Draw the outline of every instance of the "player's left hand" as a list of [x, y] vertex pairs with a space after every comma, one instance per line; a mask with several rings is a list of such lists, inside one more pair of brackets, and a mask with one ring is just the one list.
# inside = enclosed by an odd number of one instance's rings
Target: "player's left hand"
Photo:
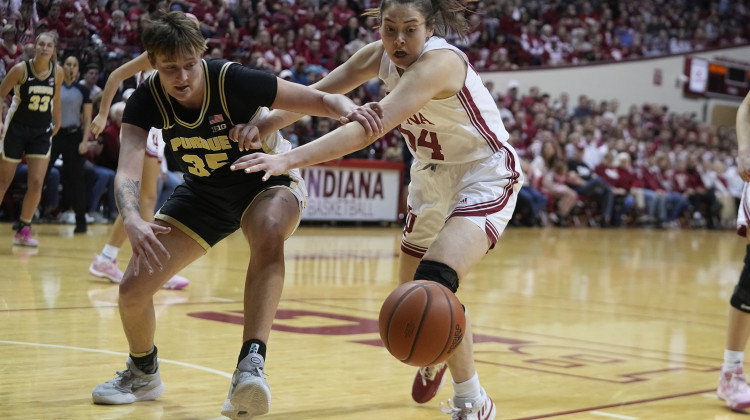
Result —
[[254, 150], [258, 150], [262, 149], [262, 143], [257, 126], [250, 124], [238, 124], [230, 129], [229, 134], [229, 139], [237, 142], [240, 151]]
[[376, 135], [380, 135], [383, 131], [383, 123], [382, 125], [383, 111], [382, 106], [377, 102], [371, 102], [351, 109], [346, 115], [339, 118], [340, 123], [345, 124], [354, 121], [359, 122], [365, 130], [367, 136], [371, 137]]
[[245, 173], [252, 173], [264, 171], [265, 173], [262, 179], [263, 181], [267, 181], [271, 176], [285, 174], [288, 170], [286, 160], [283, 153], [278, 155], [270, 155], [263, 153], [253, 153], [253, 154], [242, 156], [230, 166], [230, 170], [244, 170]]

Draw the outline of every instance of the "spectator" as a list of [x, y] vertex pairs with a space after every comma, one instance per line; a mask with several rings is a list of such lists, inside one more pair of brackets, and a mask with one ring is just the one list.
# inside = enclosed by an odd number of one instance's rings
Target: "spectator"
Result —
[[[530, 176], [525, 176], [523, 186], [519, 191], [518, 199], [514, 215], [519, 215], [521, 223], [527, 226], [546, 226], [548, 223], [547, 215], [548, 197], [532, 186], [532, 181]], [[522, 171], [526, 174], [530, 174], [530, 167], [529, 162], [525, 159], [521, 159], [521, 165]]]
[[99, 33], [106, 25], [110, 18], [109, 13], [100, 6], [98, 0], [88, 0], [83, 9], [85, 16], [85, 20], [89, 28], [92, 32]]
[[55, 1], [50, 4], [47, 17], [40, 20], [40, 23], [44, 22], [48, 25], [48, 30], [51, 31], [56, 32], [60, 38], [64, 38], [66, 35], [66, 24], [60, 19], [61, 9], [61, 4], [57, 1]]
[[616, 162], [621, 174], [621, 178], [629, 180], [630, 184], [629, 193], [634, 199], [635, 210], [639, 213], [637, 222], [648, 225], [655, 224], [659, 218], [657, 212], [661, 204], [661, 197], [655, 190], [648, 188], [643, 180], [638, 176], [638, 172], [633, 167], [630, 154], [626, 152], [620, 152], [617, 156]]
[[89, 97], [93, 103], [95, 99], [95, 97], [100, 94], [102, 90], [97, 84], [99, 77], [99, 66], [95, 63], [90, 63], [86, 65], [84, 70], [83, 79], [78, 83], [86, 87], [89, 92]]
[[101, 38], [110, 50], [122, 49], [127, 45], [130, 38], [132, 36], [130, 27], [126, 21], [124, 12], [120, 10], [116, 10], [112, 13], [109, 23], [101, 30]]
[[26, 43], [33, 42], [35, 38], [35, 30], [38, 19], [35, 13], [33, 0], [22, 0], [19, 10], [19, 14], [11, 16], [10, 22], [16, 27], [16, 40], [19, 45], [25, 45]]
[[555, 225], [562, 227], [568, 226], [570, 222], [569, 217], [571, 211], [575, 205], [577, 200], [577, 195], [575, 191], [567, 186], [567, 169], [565, 163], [562, 159], [562, 152], [554, 140], [546, 140], [542, 143], [541, 152], [532, 161], [530, 165], [530, 174], [528, 174], [532, 179], [532, 186], [546, 195], [554, 199], [555, 208], [554, 212], [550, 215]]
[[307, 68], [308, 66], [305, 57], [301, 56], [297, 56], [295, 60], [295, 66], [291, 69], [292, 77], [292, 81], [299, 84], [306, 85], [306, 86], [311, 84], [308, 74]]
[[22, 48], [16, 41], [16, 29], [14, 25], [10, 24], [7, 24], [2, 27], [2, 43], [0, 43], [0, 65], [2, 65], [4, 75], [10, 68], [17, 63], [18, 63], [22, 53]]
[[89, 29], [86, 26], [85, 15], [83, 11], [78, 11], [74, 14], [70, 23], [66, 28], [66, 50], [75, 54], [80, 55], [88, 44], [90, 33]]
[[704, 224], [710, 229], [714, 229], [716, 221], [720, 208], [712, 191], [707, 190], [697, 169], [696, 161], [695, 157], [691, 157], [678, 159], [673, 174], [673, 184], [676, 191], [682, 194], [689, 200], [693, 207], [693, 219], [699, 224]]
[[722, 228], [733, 228], [736, 220], [737, 208], [734, 197], [728, 187], [728, 182], [724, 175], [726, 171], [724, 163], [717, 159], [712, 162], [707, 162], [707, 167], [703, 174], [704, 183], [707, 189], [713, 192], [716, 197], [717, 202], [721, 209], [718, 216], [719, 226]]
[[607, 182], [611, 188], [614, 196], [614, 201], [613, 212], [611, 218], [611, 226], [622, 226], [624, 216], [630, 212], [634, 205], [635, 201], [633, 196], [629, 194], [632, 183], [630, 175], [618, 169], [618, 165], [616, 161], [617, 152], [611, 149], [604, 157], [601, 163], [594, 169], [595, 173]]
[[673, 173], [675, 172], [671, 167], [670, 161], [668, 156], [665, 154], [656, 158], [656, 168], [652, 172], [666, 192], [667, 198], [665, 208], [666, 206], [666, 217], [662, 219], [662, 227], [667, 228], [676, 228], [680, 226], [678, 220], [683, 214], [690, 204], [689, 200], [681, 193], [675, 190]]
[[598, 204], [599, 211], [601, 218], [599, 225], [605, 227], [610, 226], [612, 213], [614, 202], [614, 197], [611, 186], [594, 172], [583, 160], [583, 156], [587, 145], [584, 140], [575, 145], [575, 154], [567, 163], [569, 174], [568, 172], [567, 183], [579, 196], [592, 200]]

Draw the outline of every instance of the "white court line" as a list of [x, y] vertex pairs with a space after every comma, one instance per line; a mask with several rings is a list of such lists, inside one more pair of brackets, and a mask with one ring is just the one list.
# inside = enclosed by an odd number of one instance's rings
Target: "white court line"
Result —
[[220, 302], [237, 302], [237, 300], [233, 299], [223, 298], [210, 296], [209, 299], [212, 300]]
[[[106, 350], [77, 347], [60, 345], [37, 343], [23, 342], [0, 340], [0, 344], [24, 345], [27, 346], [51, 348], [71, 350], [82, 351], [96, 353], [108, 354], [129, 357], [128, 353], [110, 351]], [[160, 363], [166, 363], [203, 371], [219, 375], [227, 378], [231, 378], [232, 374], [198, 365], [166, 359], [159, 358]]]
[[714, 393], [705, 393], [703, 394], [700, 395], [707, 398], [715, 399], [718, 399], [718, 396]]
[[622, 419], [629, 420], [634, 420], [638, 419], [638, 417], [634, 417], [621, 415], [614, 414], [598, 411], [590, 411], [591, 414], [600, 416], [607, 417]]

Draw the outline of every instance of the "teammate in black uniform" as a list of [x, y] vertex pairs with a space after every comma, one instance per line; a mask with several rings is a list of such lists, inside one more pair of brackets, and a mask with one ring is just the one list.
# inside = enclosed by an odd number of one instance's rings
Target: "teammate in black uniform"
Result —
[[[204, 39], [194, 23], [181, 12], [171, 12], [147, 26], [142, 40], [157, 73], [140, 85], [128, 100], [121, 130], [121, 151], [115, 185], [118, 205], [134, 252], [120, 285], [119, 309], [130, 350], [126, 371], [118, 372], [118, 377], [96, 387], [91, 395], [95, 403], [122, 404], [155, 399], [163, 392], [154, 343], [155, 318], [152, 297], [170, 277], [199, 257], [223, 238], [241, 228], [250, 245], [251, 255], [245, 280], [243, 344], [222, 415], [246, 419], [268, 412], [270, 406], [270, 390], [263, 376], [266, 345], [282, 290], [284, 275], [284, 241], [295, 231], [306, 197], [304, 183], [295, 170], [263, 181], [261, 175], [231, 171], [228, 165], [243, 155], [256, 152], [246, 147], [257, 133], [254, 122], [272, 107], [286, 110], [360, 122], [370, 135], [381, 131], [380, 117], [368, 108], [357, 107], [345, 96], [328, 94], [223, 60], [201, 60], [205, 48]], [[147, 133], [151, 127], [161, 128], [166, 145], [165, 153], [172, 153], [185, 175], [185, 180], [158, 212], [154, 223], [144, 222], [139, 213], [139, 192]], [[292, 147], [276, 132], [262, 139], [263, 150], [273, 154], [288, 150]]]
[[0, 133], [2, 133], [2, 158], [0, 162], [0, 198], [4, 196], [14, 176], [16, 168], [25, 153], [28, 166], [27, 192], [24, 197], [20, 218], [14, 237], [14, 245], [38, 247], [38, 241], [31, 236], [30, 225], [41, 196], [43, 184], [49, 161], [50, 139], [59, 131], [61, 118], [60, 89], [63, 77], [62, 68], [55, 63], [56, 35], [50, 32], [43, 32], [36, 37], [35, 46], [36, 55], [33, 59], [19, 63], [12, 67], [0, 85], [0, 98], [6, 97], [13, 87], [14, 91], [13, 100], [4, 126], [0, 122]]

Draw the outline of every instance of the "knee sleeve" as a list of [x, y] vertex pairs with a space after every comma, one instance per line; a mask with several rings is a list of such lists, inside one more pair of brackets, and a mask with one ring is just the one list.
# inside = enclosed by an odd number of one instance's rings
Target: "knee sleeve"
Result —
[[730, 301], [731, 306], [743, 312], [750, 313], [750, 243], [746, 248], [746, 255], [744, 260], [744, 264], [738, 283], [735, 288]]
[[456, 293], [459, 285], [458, 278], [456, 271], [445, 264], [439, 262], [424, 260], [422, 260], [418, 266], [413, 280], [427, 280], [434, 281], [446, 287], [454, 293]]

